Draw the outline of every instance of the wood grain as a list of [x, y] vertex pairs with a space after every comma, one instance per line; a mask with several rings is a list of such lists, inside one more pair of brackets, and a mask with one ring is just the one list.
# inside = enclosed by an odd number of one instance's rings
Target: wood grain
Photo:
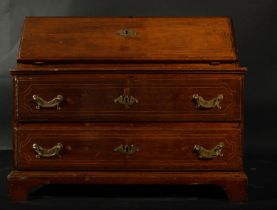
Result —
[[221, 187], [226, 191], [228, 198], [232, 201], [240, 202], [247, 200], [247, 176], [242, 172], [79, 172], [65, 172], [33, 171], [13, 171], [8, 175], [9, 185], [9, 194], [11, 199], [18, 201], [25, 201], [28, 197], [28, 193], [33, 187], [45, 184], [69, 184], [67, 183], [76, 184], [152, 184], [176, 184], [180, 185], [187, 184], [191, 185], [202, 184], [213, 184]]
[[[119, 17], [114, 17], [110, 18], [106, 17], [97, 18], [85, 17], [74, 18], [38, 17], [26, 17], [22, 34], [21, 49], [17, 61], [22, 63], [39, 61], [48, 63], [55, 62], [82, 62], [145, 62], [206, 62], [215, 61], [232, 62], [237, 61], [237, 57], [234, 44], [230, 18], [226, 17], [200, 17], [196, 18], [188, 17], [179, 18], [167, 17], [146, 18], [140, 17], [129, 18]], [[118, 35], [118, 31], [124, 29], [136, 30], [136, 36], [127, 38]]]
[[[34, 127], [16, 127], [14, 132], [15, 136], [17, 167], [18, 170], [98, 170], [131, 170], [136, 171], [140, 170], [160, 171], [164, 170], [168, 171], [221, 170], [242, 170], [241, 147], [241, 135], [239, 127], [236, 129], [225, 125], [225, 129], [210, 129], [204, 126], [200, 127], [197, 130], [189, 129], [184, 122], [182, 125], [178, 124], [173, 124], [169, 126], [157, 124], [143, 125], [139, 125], [120, 124], [115, 127], [114, 125], [105, 124], [100, 127], [95, 127], [91, 125], [84, 128], [61, 124], [58, 129], [54, 127], [45, 127], [42, 125]], [[194, 145], [200, 145], [208, 149], [214, 148], [220, 142], [224, 142], [223, 157], [216, 157], [211, 160], [199, 160], [194, 150]], [[35, 143], [45, 148], [50, 148], [59, 143], [63, 143], [63, 149], [61, 153], [61, 157], [43, 158], [36, 158], [36, 153], [31, 147]], [[139, 151], [131, 155], [123, 154], [113, 150], [121, 145], [133, 145], [139, 148]]]
[[[15, 115], [18, 121], [223, 121], [227, 120], [232, 121], [238, 121], [241, 117], [240, 106], [241, 108], [241, 86], [242, 80], [239, 75], [228, 75], [216, 74], [211, 77], [204, 74], [197, 75], [193, 74], [120, 74], [92, 74], [72, 75], [69, 74], [65, 75], [43, 75], [21, 76], [16, 76], [16, 94]], [[221, 109], [216, 108], [208, 109], [198, 109], [192, 98], [193, 94], [198, 94], [208, 100], [210, 100], [222, 94], [224, 98], [220, 103]], [[55, 108], [46, 108], [36, 109], [36, 104], [31, 96], [38, 95], [46, 100], [50, 100], [58, 95], [62, 95], [64, 99], [61, 110]], [[139, 103], [133, 105], [127, 109], [122, 105], [114, 103], [114, 99], [125, 93], [139, 100]]]
[[[244, 75], [247, 69], [239, 64], [230, 17], [69, 17], [26, 17], [16, 67], [11, 70], [14, 91], [13, 124], [14, 169], [8, 177], [9, 193], [11, 199], [18, 201], [28, 199], [28, 193], [35, 186], [46, 184], [63, 184], [67, 183], [86, 184], [213, 184], [222, 187], [231, 201], [245, 201], [247, 197], [247, 177], [243, 171], [243, 133], [244, 125], [243, 106]], [[195, 144], [211, 149], [220, 142], [224, 142], [223, 157], [217, 157], [211, 160], [199, 160], [193, 150]], [[50, 148], [59, 142], [64, 146], [60, 157], [53, 157], [49, 159], [37, 158], [31, 146], [35, 143], [46, 148]], [[197, 94], [208, 100], [222, 94], [221, 109], [197, 109], [192, 99], [192, 94]], [[64, 99], [61, 105], [61, 110], [42, 108], [38, 110], [33, 99], [34, 93], [48, 101], [59, 95], [63, 95]], [[123, 105], [113, 103], [114, 99], [124, 93], [133, 96], [140, 101], [127, 110]], [[114, 152], [114, 148], [122, 144], [134, 145], [140, 148], [139, 152], [129, 155]], [[135, 30], [135, 37], [125, 37], [118, 34], [120, 30]]]

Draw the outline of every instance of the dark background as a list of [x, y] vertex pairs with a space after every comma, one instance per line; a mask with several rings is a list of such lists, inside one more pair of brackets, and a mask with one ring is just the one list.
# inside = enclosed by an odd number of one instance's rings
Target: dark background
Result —
[[[115, 0], [0, 0], [0, 98], [1, 102], [0, 109], [0, 150], [10, 150], [12, 146], [11, 129], [12, 107], [12, 97], [11, 78], [9, 74], [9, 69], [15, 66], [17, 52], [22, 24], [25, 16], [141, 16], [231, 16], [234, 24], [241, 65], [248, 68], [245, 87], [245, 140], [244, 145], [246, 169], [249, 176], [250, 200], [267, 203], [267, 208], [271, 209], [270, 203], [276, 203], [277, 191], [273, 184], [276, 175], [277, 147], [277, 110], [277, 83], [276, 79], [277, 73], [277, 0], [234, 0], [230, 1], [218, 0]], [[7, 161], [2, 163], [3, 167], [11, 167], [10, 155], [7, 155]], [[11, 153], [3, 151], [3, 155]], [[253, 208], [260, 205], [252, 205]]]

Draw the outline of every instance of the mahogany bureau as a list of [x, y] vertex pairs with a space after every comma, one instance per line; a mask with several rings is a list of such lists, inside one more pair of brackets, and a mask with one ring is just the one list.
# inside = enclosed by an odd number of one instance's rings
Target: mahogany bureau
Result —
[[14, 167], [8, 177], [9, 195], [14, 200], [27, 200], [28, 192], [35, 186], [55, 183], [90, 184], [209, 184], [223, 187], [231, 201], [242, 201], [247, 199], [247, 177], [243, 171], [243, 92], [245, 68], [239, 66], [231, 20], [227, 17], [127, 17], [26, 17], [16, 67], [12, 70], [14, 93], [13, 143], [14, 147]]

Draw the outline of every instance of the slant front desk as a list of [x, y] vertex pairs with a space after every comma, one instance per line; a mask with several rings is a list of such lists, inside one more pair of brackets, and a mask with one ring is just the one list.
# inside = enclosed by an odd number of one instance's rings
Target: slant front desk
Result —
[[243, 202], [247, 197], [247, 177], [243, 171], [243, 93], [245, 68], [239, 66], [237, 51], [235, 46], [231, 20], [227, 17], [149, 17], [145, 18], [139, 17], [128, 18], [120, 17], [26, 17], [16, 67], [12, 70], [14, 95], [13, 141], [14, 149], [14, 167], [8, 177], [10, 197], [14, 200], [27, 200], [29, 191], [35, 186], [54, 183], [91, 184], [210, 184], [220, 186], [225, 190], [230, 200]]

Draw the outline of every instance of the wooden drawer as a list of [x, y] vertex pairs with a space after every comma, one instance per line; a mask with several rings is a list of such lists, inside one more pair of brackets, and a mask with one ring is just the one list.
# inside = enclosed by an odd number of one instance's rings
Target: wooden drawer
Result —
[[[212, 124], [208, 126], [207, 124], [165, 124], [124, 124], [117, 125], [115, 124], [104, 125], [98, 124], [64, 125], [35, 125], [27, 124], [19, 126], [15, 130], [15, 153], [17, 162], [16, 166], [18, 170], [128, 170], [179, 170], [237, 170], [241, 169], [242, 162], [241, 157], [241, 133], [239, 129], [229, 126]], [[222, 149], [219, 156], [213, 156], [219, 147], [213, 150], [217, 145], [221, 145]], [[200, 146], [209, 150], [209, 152], [203, 150]], [[44, 155], [53, 155], [52, 157], [44, 157]], [[52, 151], [46, 151], [50, 149], [51, 147]]]
[[[241, 89], [242, 83], [239, 75], [214, 75], [211, 78], [209, 75], [171, 74], [89, 74], [85, 75], [53, 75], [19, 76], [15, 76], [15, 116], [18, 121], [130, 121], [237, 121], [241, 119]], [[62, 96], [62, 101], [57, 98], [58, 95]], [[51, 106], [47, 108], [43, 107], [43, 103], [46, 106]], [[45, 103], [40, 98], [45, 99]], [[35, 94], [37, 98], [33, 98]], [[198, 94], [198, 98], [194, 97]], [[204, 100], [200, 100], [202, 96]]]

